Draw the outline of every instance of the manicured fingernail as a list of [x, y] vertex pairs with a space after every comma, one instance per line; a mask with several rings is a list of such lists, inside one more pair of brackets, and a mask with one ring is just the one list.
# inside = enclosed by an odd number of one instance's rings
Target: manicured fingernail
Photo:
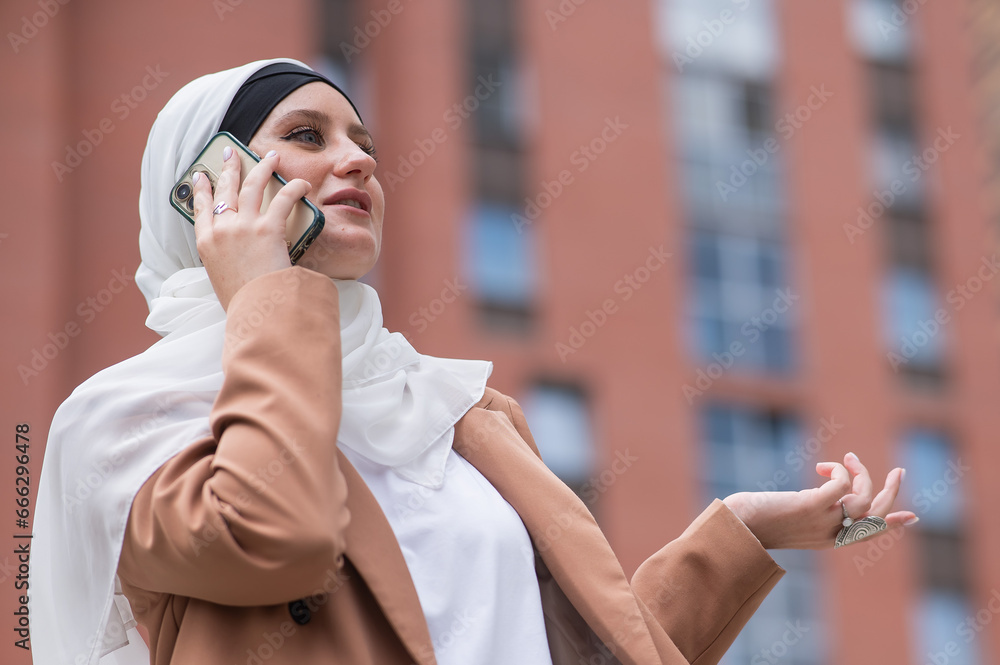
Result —
[[265, 158], [269, 158], [274, 156], [277, 154], [276, 150], [270, 150], [265, 156]]
[[858, 456], [854, 453], [852, 452], [850, 452], [846, 455], [856, 461], [860, 461], [859, 460]]
[[199, 181], [201, 177], [201, 172], [195, 172], [192, 177], [192, 183], [196, 185]]
[[904, 482], [902, 481], [905, 480], [906, 473], [906, 469], [905, 468], [901, 468], [900, 473], [900, 482]]
[[223, 152], [223, 157], [224, 161], [225, 161], [229, 160], [233, 153], [233, 149], [229, 146], [225, 146]]
[[920, 521], [920, 520], [919, 516], [914, 516], [908, 520], [903, 524], [906, 526], [910, 526]]

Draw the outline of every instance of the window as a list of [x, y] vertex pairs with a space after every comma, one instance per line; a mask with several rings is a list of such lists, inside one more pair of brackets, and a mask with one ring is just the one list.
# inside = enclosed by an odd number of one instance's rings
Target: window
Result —
[[886, 222], [889, 238], [890, 263], [895, 266], [906, 268], [930, 274], [931, 268], [930, 243], [928, 239], [928, 231], [926, 222], [919, 218], [896, 216], [891, 216]]
[[[754, 408], [715, 403], [702, 410], [702, 474], [708, 499], [725, 497], [737, 491], [790, 490], [805, 487], [803, 476], [819, 458], [820, 451], [804, 439], [796, 419], [787, 413], [762, 411]], [[816, 554], [810, 551], [781, 550], [771, 552], [774, 559], [790, 573], [768, 596], [721, 661], [723, 665], [776, 662], [788, 665], [818, 665], [825, 662], [825, 637], [821, 614], [822, 602], [818, 580]]]
[[725, 354], [734, 343], [740, 343], [743, 351], [735, 360], [733, 367], [760, 369], [781, 373], [793, 369], [792, 331], [796, 320], [796, 303], [798, 296], [788, 285], [785, 262], [786, 250], [781, 244], [758, 238], [693, 230], [690, 235], [691, 279], [690, 345], [702, 360], [711, 361], [715, 354]]
[[914, 650], [920, 661], [933, 661], [932, 654], [943, 654], [951, 665], [977, 665], [981, 662], [977, 641], [968, 637], [978, 635], [976, 630], [960, 631], [967, 618], [974, 615], [968, 603], [963, 528], [965, 474], [971, 469], [961, 453], [954, 448], [946, 436], [937, 431], [915, 428], [904, 433], [899, 456], [900, 465], [907, 469], [907, 486], [912, 488], [910, 495], [901, 495], [901, 507], [916, 512], [921, 520], [915, 527], [919, 542], [920, 572], [923, 589], [922, 598], [915, 608], [912, 622]]
[[[787, 268], [787, 249], [784, 241], [786, 205], [781, 132], [774, 116], [774, 93], [770, 78], [777, 58], [776, 43], [773, 10], [770, 2], [743, 3], [715, 0], [672, 0], [662, 2], [663, 38], [671, 49], [684, 49], [690, 38], [705, 51], [690, 67], [677, 68], [667, 53], [665, 78], [672, 86], [673, 120], [678, 141], [683, 194], [689, 231], [689, 346], [702, 362], [712, 363], [738, 343], [743, 352], [733, 358], [732, 367], [779, 373], [790, 371], [794, 364], [793, 339], [797, 294], [792, 291]], [[712, 41], [698, 32], [706, 29]]]
[[854, 0], [849, 5], [847, 25], [856, 48], [863, 57], [873, 60], [896, 62], [906, 60], [910, 51], [911, 33], [909, 25], [909, 15], [901, 9], [897, 0]]
[[[364, 51], [355, 44], [358, 39], [353, 27], [364, 24], [360, 3], [355, 0], [326, 0], [320, 3], [321, 21], [322, 28], [320, 33], [321, 55], [316, 69], [331, 79], [334, 83], [345, 86], [345, 90], [352, 94], [352, 98], [356, 98], [352, 78], [359, 56]], [[367, 42], [359, 42], [363, 47]]]
[[676, 131], [681, 151], [682, 183], [690, 220], [693, 224], [713, 228], [726, 228], [772, 235], [780, 232], [785, 198], [782, 186], [782, 158], [774, 128], [771, 88], [764, 84], [725, 76], [694, 73], [673, 78]]
[[469, 116], [473, 175], [472, 208], [467, 216], [466, 233], [465, 272], [471, 282], [481, 324], [489, 330], [523, 332], [531, 330], [536, 288], [536, 253], [533, 246], [535, 234], [531, 226], [516, 224], [516, 216], [525, 214], [525, 158], [523, 142], [522, 79], [519, 70], [515, 13], [512, 5], [482, 0], [469, 2], [469, 48], [468, 93], [465, 106]]
[[913, 158], [920, 153], [915, 137], [909, 131], [900, 131], [896, 128], [886, 126], [876, 128], [872, 154], [873, 185], [879, 192], [879, 196], [889, 210], [909, 213], [922, 210], [924, 205], [925, 173]]
[[935, 320], [935, 314], [941, 307], [932, 279], [926, 271], [903, 267], [892, 267], [887, 277], [884, 292], [884, 299], [886, 315], [886, 339], [890, 364], [897, 373], [941, 379], [943, 371], [944, 352], [947, 336], [947, 327]]
[[519, 212], [508, 206], [480, 202], [473, 210], [467, 227], [468, 233], [466, 249], [463, 253], [466, 263], [464, 267], [466, 276], [479, 301], [494, 307], [514, 310], [530, 308], [536, 289], [535, 261], [532, 243], [533, 235], [518, 228], [512, 219], [512, 214]]
[[[960, 633], [955, 627], [966, 625], [968, 617], [972, 614], [964, 597], [959, 594], [929, 590], [918, 603], [912, 623], [917, 662], [921, 663], [946, 662], [950, 665], [978, 665], [983, 662], [980, 657], [977, 640], [968, 641], [967, 633]], [[975, 634], [974, 629], [966, 628], [971, 631]]]
[[768, 78], [772, 73], [778, 61], [778, 41], [774, 25], [773, 4], [770, 0], [660, 0], [658, 8], [657, 39], [662, 48], [664, 61], [675, 71], [687, 74], [689, 67], [723, 69], [748, 78]]
[[964, 511], [964, 476], [968, 472], [967, 461], [953, 449], [946, 437], [937, 431], [917, 428], [907, 431], [903, 437], [899, 465], [907, 470], [907, 485], [916, 490], [912, 496], [903, 496], [905, 509], [912, 510], [920, 516], [919, 529], [952, 530], [960, 528]]
[[917, 132], [917, 120], [910, 47], [913, 38], [910, 17], [921, 6], [917, 3], [901, 3], [896, 0], [854, 0], [850, 5], [852, 33], [867, 66], [869, 95], [873, 118], [871, 164], [873, 194], [867, 209], [877, 211], [886, 240], [888, 272], [883, 286], [884, 330], [889, 365], [909, 386], [934, 391], [943, 386], [947, 329], [935, 316], [941, 307], [934, 281], [934, 264], [927, 201], [932, 165], [917, 158], [921, 153]]
[[579, 492], [592, 476], [596, 466], [596, 450], [585, 397], [582, 391], [575, 386], [555, 383], [539, 383], [531, 389], [527, 396], [522, 400], [526, 418], [543, 459], [548, 467], [567, 484]]
[[912, 89], [912, 75], [905, 63], [888, 64], [872, 62], [868, 64], [869, 87], [869, 98], [873, 99], [877, 125], [882, 126], [893, 126], [903, 131], [911, 133], [915, 131], [913, 106], [915, 98]]

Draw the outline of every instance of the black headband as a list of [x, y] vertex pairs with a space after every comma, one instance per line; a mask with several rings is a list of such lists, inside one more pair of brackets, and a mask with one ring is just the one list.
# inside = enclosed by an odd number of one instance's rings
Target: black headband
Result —
[[291, 92], [305, 84], [317, 81], [325, 82], [343, 95], [354, 109], [360, 120], [360, 114], [348, 96], [336, 85], [325, 77], [313, 71], [292, 63], [275, 63], [261, 68], [246, 80], [236, 93], [220, 125], [220, 131], [226, 131], [232, 134], [241, 142], [247, 145], [265, 119], [274, 107]]

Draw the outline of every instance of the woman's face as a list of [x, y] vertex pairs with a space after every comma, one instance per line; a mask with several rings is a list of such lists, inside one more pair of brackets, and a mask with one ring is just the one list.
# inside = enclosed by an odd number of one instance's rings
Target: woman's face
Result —
[[373, 267], [379, 255], [384, 211], [384, 195], [380, 184], [373, 174], [376, 164], [372, 139], [346, 98], [331, 86], [319, 81], [300, 86], [275, 106], [248, 144], [259, 156], [275, 149], [279, 156], [278, 172], [286, 181], [300, 177], [312, 184], [308, 197], [325, 215], [325, 227], [297, 264], [338, 279], [358, 279]]

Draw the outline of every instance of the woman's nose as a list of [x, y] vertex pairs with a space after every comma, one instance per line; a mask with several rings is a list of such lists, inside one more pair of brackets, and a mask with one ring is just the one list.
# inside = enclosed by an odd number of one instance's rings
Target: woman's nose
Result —
[[376, 163], [375, 159], [355, 143], [350, 141], [350, 145], [345, 145], [342, 149], [336, 150], [335, 161], [333, 169], [335, 174], [342, 177], [355, 173], [360, 173], [366, 182], [372, 176]]

